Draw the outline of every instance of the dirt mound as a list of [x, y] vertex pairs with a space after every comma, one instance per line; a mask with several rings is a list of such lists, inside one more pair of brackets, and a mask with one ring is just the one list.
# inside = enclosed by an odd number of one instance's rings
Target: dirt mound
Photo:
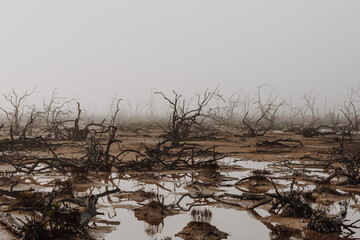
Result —
[[171, 211], [166, 209], [165, 206], [160, 203], [156, 201], [152, 201], [147, 204], [139, 208], [134, 210], [135, 214], [135, 217], [140, 220], [142, 220], [152, 225], [159, 225], [163, 220], [166, 217], [175, 214]]
[[195, 222], [193, 221], [188, 223], [186, 227], [180, 232], [175, 235], [178, 237], [180, 237], [186, 240], [201, 240], [205, 239], [210, 240], [215, 240], [226, 239], [228, 235], [228, 234], [219, 230], [214, 226], [208, 223], [204, 222]]

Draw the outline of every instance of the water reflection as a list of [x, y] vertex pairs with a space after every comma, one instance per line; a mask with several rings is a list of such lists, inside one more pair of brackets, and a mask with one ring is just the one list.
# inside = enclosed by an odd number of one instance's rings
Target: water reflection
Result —
[[[50, 191], [56, 180], [64, 180], [72, 177], [75, 184], [74, 188], [80, 196], [99, 193], [119, 187], [122, 193], [107, 196], [99, 199], [98, 204], [98, 211], [106, 214], [93, 220], [104, 225], [120, 222], [120, 225], [116, 225], [111, 228], [111, 232], [107, 233], [101, 232], [103, 239], [161, 239], [170, 238], [174, 240], [180, 240], [178, 233], [191, 222], [203, 222], [211, 224], [219, 230], [228, 234], [227, 239], [269, 239], [274, 240], [299, 239], [355, 239], [360, 237], [358, 233], [351, 236], [335, 234], [322, 234], [304, 229], [289, 228], [266, 219], [269, 214], [266, 210], [261, 209], [245, 211], [243, 208], [216, 202], [210, 198], [194, 198], [195, 194], [219, 194], [224, 192], [228, 193], [239, 194], [253, 191], [249, 188], [233, 186], [240, 179], [250, 175], [253, 169], [271, 169], [274, 165], [267, 162], [241, 161], [235, 161], [237, 168], [221, 171], [213, 169], [202, 171], [189, 171], [158, 173], [154, 172], [142, 173], [110, 173], [92, 172], [85, 176], [80, 173], [61, 175], [50, 173], [34, 176], [19, 176], [19, 182], [27, 187], [32, 186], [38, 186], [43, 191]], [[156, 201], [163, 203], [170, 209], [180, 210], [176, 215], [162, 215], [159, 221], [153, 222], [145, 218], [136, 218], [136, 210], [151, 202]], [[286, 186], [292, 181], [284, 177], [289, 173], [285, 171], [271, 171], [271, 175], [277, 184], [282, 184], [284, 192], [288, 187]], [[352, 221], [360, 218], [357, 209], [349, 207], [347, 219]], [[331, 213], [338, 211], [339, 207], [336, 203], [328, 205], [327, 210]], [[350, 206], [359, 203], [359, 198], [356, 194], [354, 199], [350, 202]], [[95, 227], [91, 231], [100, 231], [101, 227]], [[306, 188], [312, 189], [314, 185], [307, 185]], [[262, 192], [272, 192], [264, 188]], [[322, 175], [317, 172], [318, 177]]]
[[156, 234], [161, 234], [164, 227], [164, 223], [162, 222], [158, 225], [154, 225], [146, 223], [145, 224], [145, 232], [148, 236], [152, 238], [155, 237]]
[[[181, 203], [184, 211], [190, 211], [195, 205], [196, 209], [209, 208], [212, 213], [212, 224], [220, 230], [230, 234], [226, 239], [270, 239], [274, 240], [299, 239], [354, 239], [355, 236], [347, 238], [338, 234], [322, 234], [312, 231], [304, 229], [302, 230], [290, 228], [277, 224], [266, 221], [263, 217], [269, 213], [263, 210], [251, 211], [245, 211], [241, 208], [232, 207], [216, 204], [206, 199], [194, 199], [190, 197], [184, 199]], [[176, 203], [183, 194], [190, 193], [196, 189], [195, 185], [201, 188], [205, 186], [206, 189], [215, 192], [223, 191], [241, 193], [242, 189], [237, 189], [232, 186], [232, 180], [228, 179], [209, 182], [205, 179], [214, 176], [224, 176], [224, 174], [212, 170], [203, 173], [191, 172], [185, 172], [178, 174], [173, 173], [161, 174], [162, 173], [134, 174], [129, 175], [123, 174], [109, 174], [102, 182], [113, 187], [119, 186], [122, 191], [128, 191], [130, 195], [138, 191], [163, 196], [164, 203], [170, 205]], [[193, 220], [191, 214], [184, 212], [174, 216], [165, 217], [159, 224], [155, 225], [143, 222], [135, 217], [133, 213], [124, 215], [118, 214], [119, 219], [124, 219], [119, 227], [110, 234], [105, 236], [108, 239], [115, 239], [122, 236], [126, 239], [162, 239], [166, 237], [171, 237], [171, 239], [182, 239], [175, 234], [178, 233]], [[133, 201], [134, 199], [124, 197], [116, 199], [112, 196], [109, 196], [112, 201], [122, 205], [131, 204], [134, 208], [138, 208], [155, 197], [147, 197]], [[281, 179], [277, 181], [285, 185], [290, 181]], [[230, 171], [226, 177], [233, 177], [240, 173], [232, 174]], [[139, 236], [139, 229], [143, 229], [144, 235]], [[129, 223], [128, 227], [124, 227], [124, 221]], [[248, 174], [249, 170], [243, 170], [244, 175]], [[266, 214], [258, 214], [258, 212], [265, 212]], [[97, 191], [102, 191], [103, 186]]]

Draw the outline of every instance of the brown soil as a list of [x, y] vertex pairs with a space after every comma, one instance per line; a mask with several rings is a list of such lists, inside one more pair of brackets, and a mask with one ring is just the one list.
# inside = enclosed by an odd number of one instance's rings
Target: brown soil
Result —
[[176, 214], [176, 213], [177, 212], [166, 209], [166, 207], [160, 203], [156, 201], [152, 201], [147, 204], [139, 208], [134, 210], [135, 213], [135, 217], [140, 220], [142, 220], [152, 225], [158, 225], [162, 222], [165, 217]]
[[[319, 137], [306, 138], [298, 134], [286, 132], [280, 133], [269, 132], [265, 137], [244, 138], [232, 133], [229, 137], [211, 141], [188, 141], [187, 144], [195, 144], [202, 149], [217, 145], [216, 149], [221, 155], [244, 161], [248, 160], [280, 164], [281, 161], [296, 161], [302, 164], [314, 164], [313, 158], [326, 160], [330, 158], [334, 148], [339, 146], [336, 135], [330, 135]], [[251, 168], [222, 164], [219, 169], [202, 170], [200, 169], [190, 170], [198, 173], [184, 188], [187, 192], [193, 195], [199, 191], [203, 194], [218, 194], [220, 190], [219, 185], [225, 186], [228, 181], [240, 180], [225, 175], [227, 171], [244, 172], [248, 171], [250, 177]], [[301, 176], [294, 175], [291, 169], [295, 166], [287, 165], [290, 167], [273, 168], [268, 179], [252, 179], [244, 181], [234, 186], [243, 192], [256, 193], [264, 193], [274, 189], [270, 180], [277, 172], [282, 175], [275, 180], [290, 180], [294, 178], [296, 186], [304, 187], [318, 184]], [[205, 223], [190, 222], [177, 236], [187, 239], [225, 239], [228, 234], [220, 231], [212, 225]], [[176, 214], [174, 210], [168, 209], [155, 200], [150, 202], [134, 211], [136, 218], [152, 225], [159, 225], [165, 217]], [[118, 138], [122, 140], [122, 145], [128, 148], [137, 149], [144, 142], [150, 146], [154, 146], [159, 138], [159, 131], [150, 131], [143, 130], [139, 132], [120, 132]], [[272, 213], [272, 216], [255, 218], [264, 223], [270, 229], [275, 232], [271, 224], [276, 223], [284, 229], [288, 229], [290, 234], [297, 237], [297, 231], [302, 232], [308, 221], [290, 217], [284, 217]], [[347, 196], [340, 196], [330, 192], [314, 193], [313, 195], [316, 199], [316, 203], [326, 206], [345, 198], [350, 198], [352, 194], [359, 194], [359, 186], [337, 186], [335, 178], [328, 186], [346, 192]], [[42, 185], [32, 176], [18, 176], [5, 176], [0, 178], [0, 189], [9, 190], [12, 182], [20, 181], [13, 189], [17, 190], [27, 190], [31, 187], [38, 189], [51, 186]], [[104, 182], [99, 183], [101, 173], [98, 173], [98, 179], [92, 179], [88, 176], [80, 174], [74, 177], [75, 190], [83, 190], [106, 184], [111, 187], [111, 181], [107, 182], [110, 174], [104, 172]], [[280, 138], [301, 141], [303, 145], [293, 149], [277, 147], [260, 151], [256, 144], [264, 140], [274, 140]], [[82, 149], [67, 141], [58, 141], [54, 151], [64, 156], [73, 158], [82, 156]], [[153, 199], [153, 194], [141, 190], [131, 192], [122, 192], [116, 196], [122, 199], [127, 199], [140, 203]], [[126, 173], [128, 178], [140, 180], [146, 184], [159, 184], [159, 178], [150, 172], [140, 172], [130, 171]], [[1, 164], [0, 169], [3, 172], [15, 170], [10, 164]], [[176, 175], [187, 171], [170, 170], [162, 172], [163, 175]], [[320, 235], [314, 238], [315, 234], [311, 232], [309, 239], [337, 239], [335, 238], [325, 238], [330, 235]], [[245, 210], [239, 205], [232, 205], [223, 203], [224, 207]], [[0, 203], [5, 203], [15, 199], [0, 197]], [[128, 161], [134, 158], [134, 154], [128, 154], [122, 161]], [[359, 136], [354, 134], [353, 139], [354, 146], [359, 142]], [[34, 150], [32, 154], [45, 155], [45, 151]], [[325, 170], [315, 166], [310, 169], [316, 169], [324, 175]], [[269, 211], [271, 202], [260, 207]], [[114, 144], [111, 150], [115, 155], [118, 150]], [[319, 175], [312, 170], [307, 170], [305, 173]], [[281, 188], [290, 187], [285, 185], [279, 184]], [[359, 203], [351, 207], [360, 208]], [[4, 229], [0, 228], [1, 235]], [[246, 199], [241, 201], [246, 203]]]
[[192, 221], [187, 224], [182, 231], [176, 234], [177, 237], [180, 237], [186, 240], [205, 240], [203, 239], [211, 240], [215, 240], [226, 239], [229, 234], [226, 233], [219, 230], [214, 226], [208, 223], [204, 222], [196, 222]]

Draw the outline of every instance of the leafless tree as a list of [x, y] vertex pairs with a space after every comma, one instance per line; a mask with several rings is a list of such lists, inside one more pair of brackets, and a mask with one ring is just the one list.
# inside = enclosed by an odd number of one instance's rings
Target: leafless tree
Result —
[[139, 119], [139, 118], [146, 106], [140, 103], [142, 102], [139, 101], [135, 101], [137, 102], [133, 105], [130, 100], [129, 98], [127, 101], [127, 102], [129, 110], [129, 117], [132, 119]]
[[[110, 107], [113, 109], [109, 110], [113, 113], [110, 121], [109, 122], [109, 126], [105, 127], [104, 125], [101, 131], [95, 132], [98, 135], [91, 136], [90, 142], [86, 148], [86, 165], [93, 169], [105, 171], [111, 171], [112, 166], [115, 161], [119, 161], [118, 157], [121, 155], [116, 156], [109, 153], [112, 145], [117, 143], [117, 144], [121, 144], [121, 140], [116, 139], [116, 134], [117, 128], [115, 125], [118, 113], [121, 111], [119, 105], [122, 99], [117, 99], [116, 104]], [[100, 143], [100, 139], [101, 139], [104, 133], [108, 133], [108, 137], [107, 142], [105, 147]], [[119, 150], [120, 146], [118, 145]]]
[[35, 92], [36, 88], [34, 88], [34, 89], [30, 91], [26, 91], [21, 95], [15, 92], [14, 88], [11, 93], [7, 94], [8, 95], [4, 94], [3, 95], [6, 101], [10, 104], [10, 108], [6, 109], [0, 106], [0, 110], [5, 113], [6, 117], [9, 122], [10, 126], [10, 134], [11, 136], [15, 135], [19, 135], [21, 132], [21, 125], [24, 114], [24, 110], [25, 106], [24, 104], [25, 100]]
[[[111, 126], [115, 126], [117, 119], [117, 117], [120, 111], [120, 102], [124, 99], [119, 98], [118, 99], [114, 99], [114, 101], [111, 107], [110, 111], [112, 116], [111, 115], [111, 119], [109, 125]], [[116, 101], [116, 105], [115, 103]]]
[[210, 116], [209, 112], [205, 112], [205, 108], [215, 96], [219, 96], [217, 88], [213, 91], [206, 90], [203, 95], [196, 94], [197, 98], [197, 102], [195, 107], [190, 110], [188, 104], [182, 96], [173, 91], [174, 95], [173, 99], [168, 98], [166, 95], [161, 92], [155, 92], [155, 94], [159, 94], [169, 103], [171, 111], [167, 127], [167, 128], [163, 130], [167, 133], [168, 137], [165, 141], [171, 141], [172, 147], [178, 147], [181, 141], [186, 140], [196, 128], [201, 127], [206, 119]]
[[[31, 136], [33, 131], [33, 127], [36, 120], [40, 114], [40, 112], [36, 110], [35, 106], [33, 105], [30, 111], [30, 114], [28, 118], [27, 122], [23, 128], [22, 127], [22, 132], [19, 137], [19, 140], [22, 141], [26, 140], [26, 134], [30, 135]], [[14, 140], [12, 136], [11, 135], [13, 141]]]
[[329, 110], [327, 114], [326, 113], [325, 117], [327, 121], [327, 124], [329, 124], [329, 126], [335, 129], [338, 128], [338, 127], [340, 123], [340, 115], [336, 110], [336, 106], [334, 105], [332, 110]]
[[241, 128], [247, 132], [245, 135], [250, 136], [254, 136], [258, 135], [259, 125], [264, 116], [263, 115], [258, 118], [256, 118], [257, 112], [253, 113], [252, 116], [249, 115], [250, 111], [254, 111], [254, 110], [253, 106], [254, 102], [251, 95], [251, 91], [250, 89], [248, 93], [245, 93], [243, 90], [242, 93], [244, 100], [243, 99], [241, 106], [242, 104], [243, 115], [242, 122], [243, 126]]
[[77, 106], [78, 112], [77, 116], [74, 121], [74, 127], [69, 128], [67, 129], [68, 135], [68, 139], [77, 140], [85, 140], [89, 132], [89, 130], [87, 126], [85, 128], [81, 129], [79, 123], [81, 119], [81, 112], [82, 112], [79, 101], [78, 103], [77, 101]]
[[146, 116], [149, 117], [151, 119], [153, 119], [155, 116], [155, 110], [156, 108], [154, 98], [154, 91], [155, 90], [151, 89], [151, 94], [150, 99], [145, 105], [146, 109], [147, 107]]
[[244, 99], [242, 103], [242, 106], [244, 113], [242, 120], [243, 125], [241, 128], [246, 131], [245, 135], [251, 137], [258, 136], [262, 136], [266, 134], [270, 130], [274, 128], [275, 124], [276, 115], [279, 109], [285, 102], [276, 103], [277, 97], [272, 97], [272, 90], [264, 103], [262, 96], [261, 90], [264, 85], [259, 85], [256, 97], [254, 98], [250, 91], [247, 93], [243, 92]]
[[111, 100], [110, 107], [108, 112], [111, 117], [110, 122], [109, 120], [109, 125], [114, 126], [117, 124], [118, 124], [118, 117], [120, 113], [120, 104], [123, 100], [122, 98], [118, 98], [115, 94]]
[[306, 102], [302, 109], [304, 110], [300, 112], [302, 112], [304, 117], [306, 117], [307, 112], [310, 110], [311, 114], [311, 120], [313, 123], [320, 119], [319, 115], [318, 110], [315, 105], [316, 101], [316, 99], [314, 95], [313, 96], [313, 91], [308, 92], [310, 93], [304, 93], [304, 97], [303, 98], [305, 101]]
[[27, 120], [27, 122], [23, 130], [23, 134], [27, 133], [30, 137], [31, 136], [33, 135], [34, 127], [35, 124], [37, 119], [38, 119], [38, 115], [39, 117], [41, 113], [37, 110], [35, 105], [31, 106], [33, 107], [29, 107], [29, 116]]
[[[62, 126], [66, 133], [65, 135], [68, 140], [81, 141], [86, 140], [87, 137], [90, 132], [90, 127], [92, 126], [99, 127], [102, 129], [101, 131], [106, 127], [103, 125], [105, 121], [104, 119], [101, 123], [94, 123], [93, 121], [87, 124], [82, 129], [80, 126], [80, 121], [82, 118], [82, 110], [79, 102], [77, 102], [77, 115], [75, 119], [73, 120], [66, 120], [61, 122], [61, 126]], [[69, 127], [68, 128], [67, 123], [74, 123], [73, 127]]]
[[[316, 106], [316, 99], [311, 90], [309, 93], [305, 93], [302, 99], [306, 102], [303, 105], [297, 106], [294, 105], [290, 96], [288, 98], [287, 104], [289, 108], [290, 126], [289, 125], [290, 130], [294, 130], [298, 131], [302, 128], [309, 128], [307, 127], [313, 128], [322, 125], [322, 121], [325, 118], [321, 118], [320, 115], [319, 110]], [[329, 117], [331, 117], [330, 114]]]
[[243, 129], [247, 131], [246, 136], [254, 137], [257, 136], [262, 136], [266, 134], [270, 129], [269, 127], [265, 128], [261, 126], [261, 121], [269, 110], [268, 108], [265, 112], [260, 115], [261, 116], [255, 114], [251, 117], [249, 117], [249, 111], [246, 112], [243, 118], [242, 122], [244, 126]]
[[344, 108], [340, 109], [349, 123], [350, 128], [356, 131], [360, 131], [360, 121], [359, 114], [360, 110], [358, 106], [360, 102], [360, 91], [353, 88], [351, 90], [350, 88], [350, 93], [347, 100], [344, 102], [343, 107]]
[[258, 87], [257, 104], [262, 116], [263, 116], [263, 119], [267, 121], [269, 129], [273, 129], [275, 127], [275, 123], [276, 115], [280, 107], [284, 105], [286, 101], [281, 101], [280, 103], [276, 103], [277, 97], [278, 96], [273, 96], [273, 90], [271, 90], [267, 98], [263, 102], [262, 94], [263, 96], [262, 89], [265, 85], [261, 85], [259, 86]]
[[45, 131], [48, 132], [48, 137], [52, 136], [53, 134], [55, 139], [59, 139], [60, 137], [60, 128], [63, 120], [64, 121], [72, 112], [72, 111], [68, 109], [68, 105], [75, 100], [73, 99], [69, 100], [65, 100], [65, 99], [58, 96], [58, 94], [57, 89], [54, 89], [52, 94], [51, 97], [48, 102], [44, 101], [43, 102], [43, 107], [41, 117], [45, 122]]
[[287, 104], [289, 108], [289, 112], [288, 112], [290, 120], [290, 127], [289, 125], [290, 130], [294, 130], [296, 125], [299, 124], [296, 121], [297, 118], [302, 115], [302, 109], [294, 106], [292, 99], [289, 95], [288, 98]]
[[[230, 96], [227, 101], [223, 101], [225, 100], [221, 98], [218, 98], [218, 103], [215, 114], [215, 119], [216, 119], [222, 123], [228, 124], [233, 125], [231, 124], [236, 124], [236, 123], [238, 115], [237, 109], [242, 105], [241, 98], [241, 93], [240, 95], [238, 91]], [[225, 106], [221, 106], [220, 103], [222, 103], [225, 102]]]

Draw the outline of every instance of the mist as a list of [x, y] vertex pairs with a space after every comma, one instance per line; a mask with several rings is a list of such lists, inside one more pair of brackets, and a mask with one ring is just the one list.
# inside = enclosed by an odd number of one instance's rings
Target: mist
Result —
[[360, 21], [360, 0], [226, 0], [144, 0], [60, 0], [1, 0], [0, 6], [0, 239], [7, 239], [225, 239], [334, 239], [360, 239]]
[[260, 84], [269, 85], [280, 98], [292, 97], [294, 101], [301, 101], [305, 92], [313, 91], [319, 102], [327, 101], [327, 105], [342, 104], [350, 87], [358, 87], [360, 72], [360, 21], [359, 17], [360, 3], [356, 1], [225, 1], [120, 1], [63, 1], [59, 2], [39, 1], [3, 1], [0, 5], [0, 80], [2, 84], [2, 92], [6, 94], [13, 89], [20, 92], [37, 87], [37, 93], [32, 96], [32, 101], [40, 103], [44, 99], [49, 97], [55, 88], [66, 98], [76, 98], [89, 112], [106, 113], [114, 96], [134, 102], [149, 100], [153, 91], [163, 91], [169, 93], [174, 90], [190, 98], [195, 93], [202, 93], [206, 88], [214, 89], [218, 86], [225, 99], [241, 89], [255, 91]]

